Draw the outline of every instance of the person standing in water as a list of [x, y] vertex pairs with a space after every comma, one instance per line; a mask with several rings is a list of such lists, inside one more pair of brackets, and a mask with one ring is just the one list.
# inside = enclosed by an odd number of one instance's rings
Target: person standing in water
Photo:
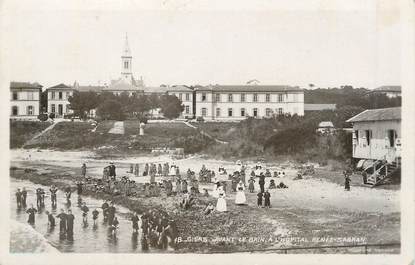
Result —
[[28, 219], [28, 223], [32, 225], [36, 224], [35, 223], [35, 214], [37, 211], [33, 206], [33, 204], [31, 204], [31, 207], [25, 212], [29, 214]]
[[99, 213], [98, 209], [94, 209], [96, 210], [92, 211], [92, 213], [94, 225], [96, 225], [96, 221], [98, 218]]
[[22, 204], [22, 194], [20, 190], [21, 189], [17, 189], [16, 193], [15, 194], [16, 198], [17, 208], [21, 208]]
[[115, 237], [116, 234], [116, 230], [118, 229], [119, 222], [117, 218], [118, 217], [114, 217], [114, 219], [113, 220], [110, 228], [112, 233]]
[[82, 194], [83, 188], [83, 183], [82, 181], [78, 181], [76, 182], [77, 188], [77, 194], [80, 195]]
[[53, 184], [50, 189], [51, 199], [51, 201], [52, 205], [56, 205], [57, 201], [57, 196], [56, 194], [58, 190]]
[[61, 213], [59, 215], [55, 216], [60, 219], [59, 227], [60, 231], [60, 236], [63, 237], [66, 233], [66, 218], [67, 216], [63, 209], [61, 209]]
[[113, 219], [114, 221], [115, 213], [116, 210], [113, 202], [111, 202], [111, 204], [108, 208], [108, 224], [111, 225], [112, 225]]
[[55, 227], [55, 219], [53, 215], [48, 211], [45, 212], [48, 217], [48, 224], [51, 229]]
[[132, 218], [131, 218], [133, 230], [133, 233], [138, 233], [139, 225], [138, 227], [139, 217], [137, 212], [134, 212], [134, 214]]
[[101, 207], [103, 212], [104, 223], [105, 221], [106, 223], [108, 216], [108, 210], [109, 206], [107, 200], [105, 200]]
[[84, 202], [81, 208], [81, 209], [83, 213], [82, 213], [84, 225], [85, 224], [87, 223], [87, 215], [89, 211], [89, 208], [87, 207], [85, 202]]
[[24, 186], [23, 189], [21, 193], [22, 193], [22, 198], [21, 203], [22, 201], [22, 206], [25, 207], [27, 206], [26, 202], [27, 196], [27, 192]]
[[68, 239], [74, 240], [73, 239], [73, 227], [75, 216], [73, 215], [71, 210], [69, 208], [68, 213], [66, 216], [66, 227], [67, 231], [66, 231]]
[[270, 202], [270, 198], [271, 196], [268, 190], [266, 190], [266, 192], [264, 194], [264, 206], [265, 208], [269, 208], [271, 207]]

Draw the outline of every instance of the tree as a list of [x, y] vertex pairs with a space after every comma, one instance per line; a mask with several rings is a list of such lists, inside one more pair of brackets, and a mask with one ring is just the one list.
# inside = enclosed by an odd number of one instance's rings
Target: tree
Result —
[[184, 106], [180, 100], [175, 96], [171, 95], [162, 95], [160, 101], [160, 105], [161, 111], [166, 118], [171, 119], [178, 118], [183, 111], [184, 110]]
[[107, 120], [124, 120], [124, 114], [121, 103], [118, 101], [114, 99], [107, 99], [98, 106], [97, 113], [102, 119]]
[[48, 99], [47, 91], [43, 91], [42, 93], [41, 91], [40, 100], [40, 112], [42, 113], [47, 111]]
[[70, 96], [68, 100], [70, 103], [70, 107], [74, 112], [74, 116], [78, 116], [82, 119], [86, 119], [90, 110], [97, 108], [98, 105], [100, 101], [97, 93], [91, 91], [85, 92], [83, 92], [75, 91], [71, 97]]

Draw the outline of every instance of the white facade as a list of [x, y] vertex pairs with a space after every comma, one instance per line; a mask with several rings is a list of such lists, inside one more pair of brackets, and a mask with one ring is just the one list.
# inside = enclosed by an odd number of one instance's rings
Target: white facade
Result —
[[390, 163], [401, 157], [401, 121], [400, 114], [401, 108], [391, 108], [389, 109], [367, 110], [356, 116], [348, 120], [348, 122], [353, 122], [353, 158], [360, 159], [385, 160]]
[[48, 89], [47, 90], [48, 103], [47, 112], [50, 113], [55, 113], [55, 118], [60, 118], [64, 117], [64, 115], [73, 113], [73, 112], [70, 108], [70, 106], [69, 97], [73, 95], [74, 89], [70, 87], [63, 84], [61, 84]]
[[189, 88], [185, 87], [174, 87], [170, 89], [169, 88], [168, 94], [176, 96], [182, 103], [184, 107], [184, 109], [182, 113], [179, 118], [185, 118], [189, 119], [194, 117], [193, 100], [193, 92], [194, 91]]
[[10, 87], [10, 106], [10, 118], [15, 119], [36, 119], [40, 112], [40, 100], [41, 86], [37, 84], [24, 83], [18, 82], [11, 82]]
[[209, 89], [203, 88], [196, 89], [196, 117], [202, 117], [206, 120], [242, 120], [251, 117], [259, 118], [270, 117], [274, 115], [293, 114], [304, 116], [304, 94], [303, 90], [296, 88], [291, 90], [290, 88], [284, 89], [280, 87], [268, 86], [252, 86], [240, 86], [239, 91], [237, 86], [227, 90], [227, 86], [211, 87]]

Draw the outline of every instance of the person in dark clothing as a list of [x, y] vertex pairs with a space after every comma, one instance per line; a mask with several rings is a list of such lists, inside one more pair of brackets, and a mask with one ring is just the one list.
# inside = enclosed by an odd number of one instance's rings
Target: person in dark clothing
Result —
[[60, 219], [59, 227], [60, 229], [60, 236], [63, 237], [65, 236], [66, 232], [66, 218], [67, 216], [63, 209], [61, 209], [61, 213], [59, 215], [55, 216]]
[[36, 190], [36, 203], [38, 207], [40, 207], [42, 203], [42, 198], [41, 189], [39, 188], [37, 189]]
[[116, 211], [115, 207], [112, 202], [111, 204], [108, 208], [108, 224], [111, 225], [112, 225], [115, 215], [115, 211]]
[[20, 208], [21, 208], [22, 204], [22, 194], [20, 190], [21, 189], [17, 189], [16, 194], [15, 192], [17, 207]]
[[263, 193], [261, 192], [260, 191], [257, 195], [257, 205], [258, 207], [262, 207]]
[[66, 231], [68, 239], [73, 239], [73, 227], [75, 216], [73, 215], [71, 210], [68, 210], [68, 214], [66, 216]]
[[85, 163], [83, 163], [83, 165], [81, 167], [81, 173], [82, 177], [85, 177], [86, 176], [86, 172], [87, 168]]
[[264, 193], [265, 177], [263, 173], [261, 173], [259, 177], [259, 182], [258, 182], [260, 186], [261, 193]]
[[264, 207], [266, 208], [270, 208], [270, 198], [271, 196], [268, 190], [264, 193]]
[[111, 162], [109, 168], [109, 176], [114, 180], [116, 180], [116, 166], [112, 163], [114, 162]]
[[346, 173], [345, 174], [345, 189], [346, 191], [350, 191], [350, 184], [351, 180], [349, 175]]
[[137, 213], [138, 212], [135, 212], [131, 219], [132, 223], [133, 231], [133, 233], [138, 233], [139, 226], [138, 225], [139, 217]]
[[31, 207], [25, 212], [29, 214], [28, 219], [28, 223], [32, 225], [36, 224], [35, 223], [35, 213], [38, 211], [33, 207], [33, 203], [31, 206]]
[[96, 221], [98, 218], [99, 213], [98, 209], [94, 209], [96, 210], [92, 211], [92, 213], [94, 225], [96, 225]]
[[44, 198], [45, 200], [45, 192], [41, 187], [40, 191], [41, 199], [41, 206], [44, 207], [45, 205]]
[[83, 218], [83, 222], [86, 223], [87, 223], [87, 215], [89, 211], [89, 209], [86, 205], [86, 203], [83, 203], [82, 208], [81, 206], [81, 211], [83, 212], [82, 214]]
[[119, 223], [118, 218], [117, 220], [117, 216], [116, 218], [115, 216], [113, 220], [110, 228], [112, 233], [115, 236], [116, 235], [116, 231], [118, 227]]
[[77, 194], [80, 195], [82, 194], [83, 188], [83, 183], [82, 181], [78, 181], [77, 183], [76, 181], [77, 189]]
[[104, 222], [106, 222], [108, 217], [108, 210], [109, 206], [107, 200], [105, 200], [101, 207], [103, 211]]
[[27, 192], [24, 186], [22, 191], [22, 193], [21, 191], [22, 197], [21, 202], [23, 207], [26, 207], [27, 206], [26, 202], [27, 196]]
[[51, 201], [52, 205], [56, 205], [57, 201], [57, 196], [56, 194], [58, 190], [53, 184], [50, 189], [51, 199]]
[[53, 215], [48, 211], [44, 212], [47, 214], [48, 218], [48, 224], [50, 228], [56, 227], [55, 226], [55, 219]]

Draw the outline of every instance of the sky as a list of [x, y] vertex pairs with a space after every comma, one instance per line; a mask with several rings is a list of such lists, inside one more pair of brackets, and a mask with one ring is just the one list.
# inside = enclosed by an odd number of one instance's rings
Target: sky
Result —
[[400, 13], [395, 1], [356, 0], [340, 1], [335, 0], [249, 1], [221, 1], [217, 0], [205, 1], [180, 0], [100, 1], [55, 1], [43, 0], [35, 1], [22, 0], [18, 1], [4, 1], [0, 7], [3, 37], [2, 46], [2, 62], [7, 65], [7, 75], [10, 80], [36, 82], [48, 87], [61, 83], [72, 84], [76, 81], [82, 85], [104, 84], [120, 77], [121, 57], [126, 32], [133, 58], [132, 65], [135, 78], [143, 77], [147, 86], [169, 85], [245, 84], [248, 80], [257, 79], [263, 84], [293, 85], [307, 88], [310, 83], [318, 87], [337, 87], [344, 85], [373, 88], [382, 85], [400, 85]]

